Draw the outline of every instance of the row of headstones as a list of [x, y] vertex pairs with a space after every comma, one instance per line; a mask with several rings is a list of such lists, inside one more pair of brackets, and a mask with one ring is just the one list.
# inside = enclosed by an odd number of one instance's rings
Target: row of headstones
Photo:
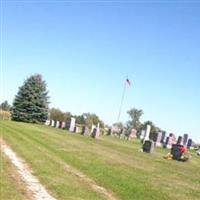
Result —
[[70, 120], [62, 121], [50, 120], [46, 120], [45, 125], [46, 125], [57, 128], [65, 129], [71, 132], [80, 133], [83, 135], [91, 135], [91, 137], [96, 138], [98, 138], [100, 134], [100, 132], [99, 123], [97, 126], [93, 125], [92, 124], [91, 132], [88, 127], [84, 126], [82, 126], [82, 131], [81, 128], [78, 126], [76, 126], [75, 121], [76, 121], [75, 118], [71, 117], [73, 118], [68, 119]]
[[141, 135], [140, 133], [140, 138], [143, 143], [143, 151], [150, 152], [152, 152], [155, 146], [161, 146], [165, 148], [171, 148], [173, 144], [182, 145], [188, 148], [189, 149], [192, 145], [193, 142], [191, 138], [188, 139], [188, 134], [184, 134], [183, 137], [181, 136], [178, 137], [178, 140], [176, 140], [176, 138], [174, 134], [172, 133], [168, 134], [170, 135], [166, 137], [166, 132], [164, 131], [159, 132], [153, 136], [155, 137], [151, 141], [149, 137], [150, 135], [151, 126], [149, 125], [148, 124], [146, 130], [142, 130]]
[[121, 134], [122, 136], [123, 134], [126, 138], [127, 136], [127, 139], [132, 139], [137, 137], [137, 130], [133, 128], [133, 129], [130, 130], [130, 134], [128, 131], [127, 133], [127, 130], [123, 128], [120, 128], [113, 126], [111, 127], [107, 130], [107, 135], [118, 135], [120, 139]]
[[154, 140], [153, 140], [156, 144], [156, 146], [163, 146], [165, 148], [171, 148], [173, 144], [183, 145], [184, 146], [188, 148], [190, 148], [191, 147], [193, 142], [191, 138], [189, 138], [188, 134], [184, 134], [183, 136], [179, 136], [177, 140], [176, 139], [175, 134], [171, 133], [165, 138], [166, 134], [166, 132], [162, 131], [164, 132], [158, 132], [155, 136]]

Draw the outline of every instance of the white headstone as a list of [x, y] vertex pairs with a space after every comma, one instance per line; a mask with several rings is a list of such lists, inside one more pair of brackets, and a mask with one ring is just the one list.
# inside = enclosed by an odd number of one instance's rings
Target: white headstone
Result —
[[51, 125], [53, 127], [54, 127], [54, 123], [55, 123], [53, 119]]
[[58, 121], [56, 121], [56, 128], [60, 128], [59, 127], [60, 122]]
[[45, 125], [49, 125], [50, 124], [50, 120], [46, 120]]
[[143, 140], [145, 136], [145, 132], [147, 132], [145, 130], [141, 130], [140, 136], [140, 140]]
[[75, 118], [71, 117], [70, 125], [69, 130], [69, 131], [73, 132], [74, 131], [75, 123]]
[[147, 126], [144, 139], [143, 143], [147, 140], [149, 140], [149, 138], [151, 127], [152, 126], [148, 125]]

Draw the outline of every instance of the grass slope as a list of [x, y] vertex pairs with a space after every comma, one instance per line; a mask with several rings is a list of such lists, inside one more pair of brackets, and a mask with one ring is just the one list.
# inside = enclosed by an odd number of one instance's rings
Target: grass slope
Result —
[[1, 153], [0, 170], [1, 173], [0, 178], [0, 199], [3, 200], [25, 200], [29, 199], [28, 197], [28, 193], [25, 191], [23, 182], [20, 180], [18, 174], [17, 174], [15, 169], [8, 159], [2, 154]]
[[20, 156], [24, 158], [33, 170], [34, 173], [53, 195], [59, 199], [105, 199], [103, 196], [95, 192], [86, 184], [77, 177], [72, 174], [67, 173], [64, 168], [65, 162], [75, 167], [92, 178], [99, 184], [113, 191], [119, 199], [130, 200], [138, 199], [141, 200], [161, 200], [159, 199], [167, 200], [180, 198], [183, 200], [195, 200], [200, 199], [200, 158], [194, 155], [190, 161], [186, 163], [165, 160], [161, 157], [167, 153], [167, 150], [157, 148], [153, 154], [139, 153], [140, 145], [137, 141], [133, 142], [121, 140], [111, 137], [104, 136], [97, 140], [77, 134], [58, 129], [52, 128], [47, 126], [14, 122], [10, 121], [0, 121], [1, 133], [4, 139]]

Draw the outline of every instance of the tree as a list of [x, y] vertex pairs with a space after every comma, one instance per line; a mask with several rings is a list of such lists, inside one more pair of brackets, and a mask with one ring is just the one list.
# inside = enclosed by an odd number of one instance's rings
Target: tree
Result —
[[60, 110], [61, 109], [55, 108], [51, 108], [50, 111], [50, 119], [58, 121], [64, 121], [65, 119], [65, 113]]
[[131, 119], [131, 120], [128, 121], [127, 126], [128, 130], [132, 129], [133, 128], [137, 130], [140, 128], [140, 123], [141, 125], [140, 121], [140, 117], [143, 115], [143, 111], [140, 109], [141, 110], [134, 108], [133, 108], [128, 111], [127, 112], [129, 115]]
[[122, 122], [117, 122], [113, 124], [113, 126], [119, 129], [123, 129], [124, 127]]
[[64, 116], [65, 120], [66, 120], [71, 118], [72, 116], [71, 112], [65, 112], [64, 114], [65, 118]]
[[40, 74], [36, 74], [31, 76], [25, 80], [23, 85], [20, 87], [18, 92], [14, 99], [13, 106], [11, 114], [11, 118], [14, 120], [18, 121], [31, 122], [36, 123], [41, 122], [45, 122], [48, 117], [48, 106], [49, 102], [48, 101], [49, 97], [48, 96], [48, 92], [46, 89], [46, 82], [42, 80], [42, 76]]
[[96, 114], [92, 113], [83, 113], [80, 117], [79, 119], [81, 123], [86, 125], [86, 126], [90, 127], [93, 125], [91, 124], [98, 125], [96, 124], [100, 123], [100, 127], [104, 127], [104, 122], [101, 120], [99, 118]]
[[0, 110], [9, 111], [10, 111], [11, 107], [8, 102], [7, 100], [3, 102], [0, 104]]

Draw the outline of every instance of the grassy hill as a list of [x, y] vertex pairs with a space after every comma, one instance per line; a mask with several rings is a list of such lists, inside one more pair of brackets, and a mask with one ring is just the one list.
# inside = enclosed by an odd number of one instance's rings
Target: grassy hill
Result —
[[[82, 199], [89, 199], [93, 200], [106, 199], [104, 196], [96, 192], [87, 184], [78, 177], [66, 171], [65, 167], [65, 163], [69, 164], [82, 172], [94, 180], [97, 184], [102, 186], [113, 192], [118, 199], [131, 200], [137, 199], [138, 200], [172, 200], [176, 199], [187, 200], [200, 200], [200, 158], [194, 154], [189, 162], [185, 163], [166, 160], [162, 157], [169, 151], [165, 149], [156, 148], [153, 154], [148, 154], [138, 151], [141, 147], [138, 141], [128, 141], [122, 140], [112, 137], [104, 136], [97, 140], [74, 133], [70, 133], [65, 130], [58, 129], [42, 125], [30, 124], [8, 121], [0, 121], [0, 133], [6, 143], [10, 145], [14, 151], [28, 163], [33, 172], [39, 179], [44, 186], [58, 199], [71, 199], [75, 200]], [[0, 173], [4, 182], [0, 191], [6, 191], [10, 178], [8, 173]], [[20, 199], [16, 197], [11, 198], [6, 199]], [[5, 200], [8, 194], [4, 193]], [[2, 160], [8, 164], [4, 157]], [[19, 187], [16, 190], [22, 191]]]

